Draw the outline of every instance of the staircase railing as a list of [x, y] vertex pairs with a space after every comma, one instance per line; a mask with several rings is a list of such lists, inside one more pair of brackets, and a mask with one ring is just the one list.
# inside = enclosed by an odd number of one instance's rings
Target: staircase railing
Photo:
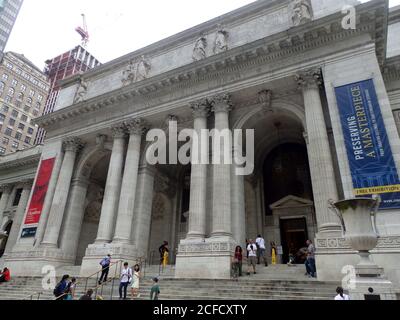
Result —
[[[40, 296], [44, 293], [42, 292], [35, 292], [31, 294], [22, 299], [23, 300], [40, 300]], [[33, 298], [36, 297], [35, 299]]]

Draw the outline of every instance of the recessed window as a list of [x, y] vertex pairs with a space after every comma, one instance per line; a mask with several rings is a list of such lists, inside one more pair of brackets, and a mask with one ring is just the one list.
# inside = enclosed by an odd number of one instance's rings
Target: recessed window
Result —
[[9, 88], [8, 93], [11, 97], [12, 96], [15, 94], [15, 89], [13, 88]]
[[5, 132], [5, 136], [6, 135], [11, 137], [12, 133], [12, 129], [10, 128], [6, 128]]
[[14, 126], [15, 122], [15, 119], [11, 118], [9, 120], [9, 125]]
[[14, 86], [14, 87], [18, 85], [18, 81], [15, 79], [13, 79], [12, 82], [12, 86]]
[[33, 134], [34, 130], [33, 128], [29, 127], [27, 131], [29, 135], [30, 134]]
[[32, 97], [36, 96], [35, 95], [35, 91], [34, 90], [30, 90], [29, 95]]
[[19, 142], [15, 141], [12, 143], [12, 148], [17, 149], [18, 149], [19, 145]]
[[25, 139], [25, 143], [30, 144], [31, 142], [31, 137], [26, 137]]
[[32, 113], [35, 117], [39, 115], [39, 110], [38, 109], [34, 109]]
[[13, 69], [13, 65], [11, 63], [7, 63], [6, 66], [8, 69], [12, 70]]
[[21, 83], [21, 88], [20, 88], [22, 92], [25, 92], [26, 90], [26, 86], [22, 84]]
[[3, 80], [7, 81], [9, 77], [8, 74], [3, 74], [2, 77]]
[[28, 119], [26, 115], [22, 115], [21, 118], [22, 121], [27, 122]]
[[9, 138], [4, 137], [2, 141], [3, 145], [8, 145], [9, 143]]
[[19, 114], [16, 110], [13, 110], [11, 114], [13, 117], [17, 118]]
[[24, 99], [24, 95], [21, 91], [18, 95], [17, 99], [21, 101]]
[[3, 147], [0, 147], [0, 155], [4, 155], [6, 151], [7, 150]]
[[32, 99], [30, 96], [27, 100], [27, 104], [31, 105], [33, 100]]
[[22, 136], [23, 135], [19, 132], [18, 131], [15, 135], [15, 137], [17, 140], [21, 140]]
[[27, 105], [24, 107], [24, 110], [25, 112], [29, 112], [31, 107]]
[[6, 113], [9, 111], [9, 107], [5, 105], [2, 106], [2, 111]]
[[42, 95], [38, 95], [37, 100], [38, 98], [39, 103], [40, 102], [43, 100], [43, 96]]
[[0, 91], [3, 91], [5, 87], [5, 83], [4, 82], [0, 82]]
[[0, 122], [4, 122], [5, 118], [5, 115], [1, 113], [0, 114]]
[[10, 103], [12, 101], [12, 97], [8, 95], [5, 97], [5, 101], [8, 103]]
[[23, 123], [19, 123], [18, 128], [18, 129], [23, 130], [25, 129], [25, 125]]

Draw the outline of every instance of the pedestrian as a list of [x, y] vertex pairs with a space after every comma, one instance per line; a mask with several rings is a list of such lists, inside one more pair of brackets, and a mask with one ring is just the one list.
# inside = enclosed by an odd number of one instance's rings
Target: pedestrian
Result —
[[1, 273], [0, 274], [0, 283], [9, 282], [11, 278], [10, 274], [10, 270], [9, 269], [5, 267]]
[[74, 300], [75, 296], [76, 282], [76, 278], [72, 278], [67, 287], [66, 293], [67, 293], [65, 300]]
[[92, 298], [93, 290], [91, 289], [89, 289], [85, 295], [81, 296], [82, 297], [78, 300], [93, 300]]
[[350, 300], [350, 299], [349, 295], [344, 294], [344, 291], [342, 287], [338, 287], [336, 290], [337, 295], [335, 296], [334, 300]]
[[69, 280], [69, 275], [64, 275], [61, 280], [56, 286], [53, 291], [53, 293], [56, 298], [56, 300], [64, 300], [66, 299], [66, 295], [68, 288], [69, 283], [68, 278]]
[[305, 263], [307, 275], [310, 277], [316, 277], [316, 273], [315, 256], [315, 248], [311, 240], [307, 240], [306, 245], [307, 243], [307, 255]]
[[159, 294], [160, 294], [160, 290], [158, 282], [159, 281], [157, 277], [153, 278], [153, 285], [150, 292], [150, 300], [158, 300]]
[[248, 266], [247, 275], [251, 275], [250, 274], [251, 267], [253, 267], [253, 271], [255, 275], [256, 274], [257, 252], [257, 247], [253, 240], [251, 238], [249, 241], [249, 245], [247, 246], [248, 256]]
[[165, 267], [166, 264], [168, 260], [168, 255], [169, 251], [168, 246], [168, 242], [166, 241], [164, 241], [162, 245], [159, 247], [160, 259], [160, 265], [163, 265]]
[[107, 282], [107, 277], [109, 272], [109, 268], [111, 263], [111, 256], [109, 253], [107, 256], [100, 261], [101, 268], [101, 274], [100, 278], [98, 282], [99, 286], [102, 282]]
[[240, 277], [242, 276], [242, 264], [243, 258], [242, 251], [243, 251], [241, 246], [237, 246], [235, 250], [234, 259], [234, 266], [235, 274]]
[[264, 263], [267, 268], [268, 264], [265, 254], [266, 251], [265, 242], [264, 238], [260, 235], [258, 235], [256, 239], [257, 251], [257, 263], [260, 264], [261, 257], [262, 258]]
[[[129, 268], [128, 262], [125, 262], [122, 270], [121, 271], [120, 279], [119, 292], [119, 299], [122, 300], [122, 299], [125, 300], [127, 299], [127, 288], [132, 279], [132, 272], [131, 268]], [[122, 290], [124, 293], [123, 297], [122, 295]]]
[[131, 290], [132, 300], [135, 298], [139, 298], [140, 296], [139, 292], [140, 284], [140, 267], [137, 263], [134, 267], [132, 283]]
[[270, 244], [271, 263], [272, 265], [276, 265], [276, 258], [277, 250], [275, 242], [272, 241]]

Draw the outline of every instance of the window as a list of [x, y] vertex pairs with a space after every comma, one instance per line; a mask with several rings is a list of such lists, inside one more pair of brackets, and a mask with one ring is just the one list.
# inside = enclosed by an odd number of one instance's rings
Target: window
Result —
[[24, 108], [25, 113], [26, 112], [29, 112], [30, 110], [30, 106], [26, 105]]
[[12, 97], [8, 95], [5, 97], [5, 101], [8, 103], [11, 103], [12, 99]]
[[11, 97], [12, 96], [15, 94], [15, 89], [11, 87], [10, 89], [9, 87], [8, 93]]
[[15, 135], [15, 137], [17, 140], [21, 140], [22, 136], [23, 135], [19, 132], [18, 131]]
[[14, 126], [15, 124], [15, 122], [16, 120], [12, 118], [10, 118], [9, 121], [9, 125]]
[[6, 151], [7, 150], [3, 147], [0, 147], [0, 155], [4, 155]]
[[18, 149], [19, 145], [19, 142], [15, 141], [12, 143], [12, 148], [17, 149]]
[[38, 95], [37, 100], [38, 98], [39, 103], [40, 102], [43, 100], [43, 96], [42, 95]]
[[13, 65], [11, 63], [7, 63], [6, 66], [8, 69], [12, 70], [13, 69]]
[[23, 123], [19, 123], [18, 128], [18, 129], [23, 130], [25, 129], [25, 125]]
[[5, 86], [5, 83], [4, 82], [0, 82], [0, 91], [3, 91]]
[[33, 100], [32, 99], [30, 96], [27, 100], [27, 104], [31, 105]]
[[18, 95], [17, 100], [23, 101], [22, 100], [24, 99], [24, 95], [21, 91]]
[[33, 128], [29, 127], [27, 132], [29, 133], [27, 134], [31, 134], [29, 135], [33, 134], [34, 130]]
[[3, 144], [4, 145], [8, 145], [9, 143], [9, 138], [4, 137], [2, 142]]
[[11, 137], [12, 133], [12, 129], [10, 128], [6, 128], [5, 132], [5, 136], [6, 135]]
[[13, 79], [12, 83], [12, 87], [13, 85], [14, 87], [18, 85], [18, 81], [15, 79]]
[[5, 119], [5, 115], [1, 113], [0, 114], [0, 123], [3, 123]]
[[17, 189], [16, 192], [15, 197], [13, 203], [13, 205], [14, 207], [19, 205], [20, 200], [22, 193], [23, 189]]
[[16, 110], [13, 110], [11, 114], [13, 117], [17, 118], [19, 114]]
[[16, 72], [19, 76], [20, 75], [22, 74], [22, 70], [18, 68], [17, 67]]
[[9, 107], [5, 105], [3, 105], [2, 110], [3, 112], [7, 113], [9, 111]]
[[20, 88], [22, 92], [25, 92], [26, 90], [26, 86], [22, 84], [21, 83], [21, 88]]
[[25, 139], [25, 143], [30, 144], [31, 142], [31, 137], [26, 137]]
[[26, 115], [22, 115], [21, 118], [22, 121], [27, 122], [28, 119]]
[[4, 73], [2, 76], [2, 79], [6, 81], [7, 81], [9, 77], [8, 74]]
[[34, 109], [32, 113], [35, 117], [39, 115], [39, 110], [38, 109]]
[[34, 90], [30, 90], [29, 94], [32, 98], [33, 96], [34, 98], [35, 92]]

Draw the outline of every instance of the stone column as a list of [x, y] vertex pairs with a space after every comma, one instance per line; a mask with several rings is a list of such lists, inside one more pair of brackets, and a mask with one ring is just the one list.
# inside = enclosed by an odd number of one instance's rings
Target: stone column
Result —
[[232, 234], [234, 239], [238, 245], [244, 246], [246, 238], [246, 225], [245, 206], [244, 183], [244, 176], [236, 174], [237, 165], [232, 165], [232, 170], [231, 181], [232, 185], [231, 194], [232, 218]]
[[123, 168], [125, 148], [125, 126], [121, 124], [112, 128], [113, 135], [114, 139], [112, 152], [109, 167], [101, 213], [97, 236], [96, 243], [108, 243], [112, 240], [117, 210], [120, 196]]
[[83, 146], [82, 142], [79, 138], [74, 137], [66, 139], [63, 143], [65, 153], [57, 183], [53, 200], [49, 214], [49, 217], [42, 245], [57, 248], [59, 237], [64, 215], [67, 201], [76, 158], [78, 152]]
[[201, 130], [207, 129], [207, 119], [209, 112], [209, 108], [207, 100], [205, 99], [191, 104], [194, 120], [194, 130], [198, 138], [198, 146], [193, 146], [192, 153], [192, 160], [191, 171], [190, 192], [189, 225], [187, 239], [204, 239], [206, 232], [206, 204], [207, 182], [207, 164], [201, 162], [203, 158], [208, 159], [208, 140], [203, 142]]
[[20, 234], [21, 230], [21, 226], [23, 222], [24, 217], [32, 187], [33, 180], [29, 180], [22, 182], [23, 189], [19, 203], [13, 220], [13, 224], [8, 238], [7, 243], [5, 250], [5, 255], [7, 255], [12, 249], [16, 243]]
[[320, 236], [337, 235], [337, 232], [341, 232], [341, 228], [339, 220], [335, 213], [328, 209], [328, 199], [338, 199], [332, 156], [330, 148], [321, 100], [319, 88], [321, 81], [320, 69], [313, 69], [299, 73], [295, 78], [303, 92], [306, 118], [306, 127], [308, 139], [307, 143], [314, 198], [318, 227]]
[[154, 177], [155, 173], [152, 169], [148, 168], [144, 168], [139, 171], [138, 177], [137, 200], [137, 206], [135, 206], [134, 215], [134, 225], [132, 238], [134, 239], [134, 245], [136, 245], [138, 255], [140, 256], [147, 255], [150, 234], [152, 211], [153, 197], [154, 181]]
[[85, 203], [87, 191], [89, 183], [87, 180], [73, 180], [71, 186], [71, 193], [69, 203], [66, 210], [66, 217], [63, 228], [63, 232], [61, 238], [60, 245], [63, 252], [69, 256], [76, 256], [81, 229], [85, 211]]
[[[227, 156], [231, 157], [232, 144], [231, 137], [228, 142], [227, 140], [222, 138], [218, 143], [220, 146], [220, 154], [217, 154], [217, 150], [215, 150], [215, 138], [212, 146], [213, 160], [218, 158], [220, 160], [220, 164], [213, 164], [213, 220], [212, 237], [229, 237], [232, 235], [231, 222], [231, 164], [223, 164], [228, 160], [224, 158], [224, 154], [225, 144], [228, 143], [229, 152]], [[218, 133], [222, 135], [222, 130], [229, 130], [229, 112], [231, 109], [230, 95], [226, 94], [222, 94], [213, 98], [211, 102], [212, 106], [212, 110], [215, 114], [215, 127], [217, 134], [213, 136], [219, 139]]]
[[2, 229], [6, 223], [9, 219], [8, 217], [4, 216], [4, 212], [7, 208], [7, 205], [11, 194], [12, 188], [12, 186], [10, 185], [2, 185], [0, 188], [2, 191], [2, 195], [0, 201], [0, 220], [1, 222], [0, 227], [0, 231], [2, 231]]
[[145, 122], [141, 119], [135, 119], [125, 124], [130, 134], [129, 143], [127, 152], [120, 196], [116, 226], [113, 242], [116, 242], [130, 244], [131, 240], [132, 227], [138, 176], [138, 171], [140, 159], [141, 144], [142, 136], [145, 131]]

